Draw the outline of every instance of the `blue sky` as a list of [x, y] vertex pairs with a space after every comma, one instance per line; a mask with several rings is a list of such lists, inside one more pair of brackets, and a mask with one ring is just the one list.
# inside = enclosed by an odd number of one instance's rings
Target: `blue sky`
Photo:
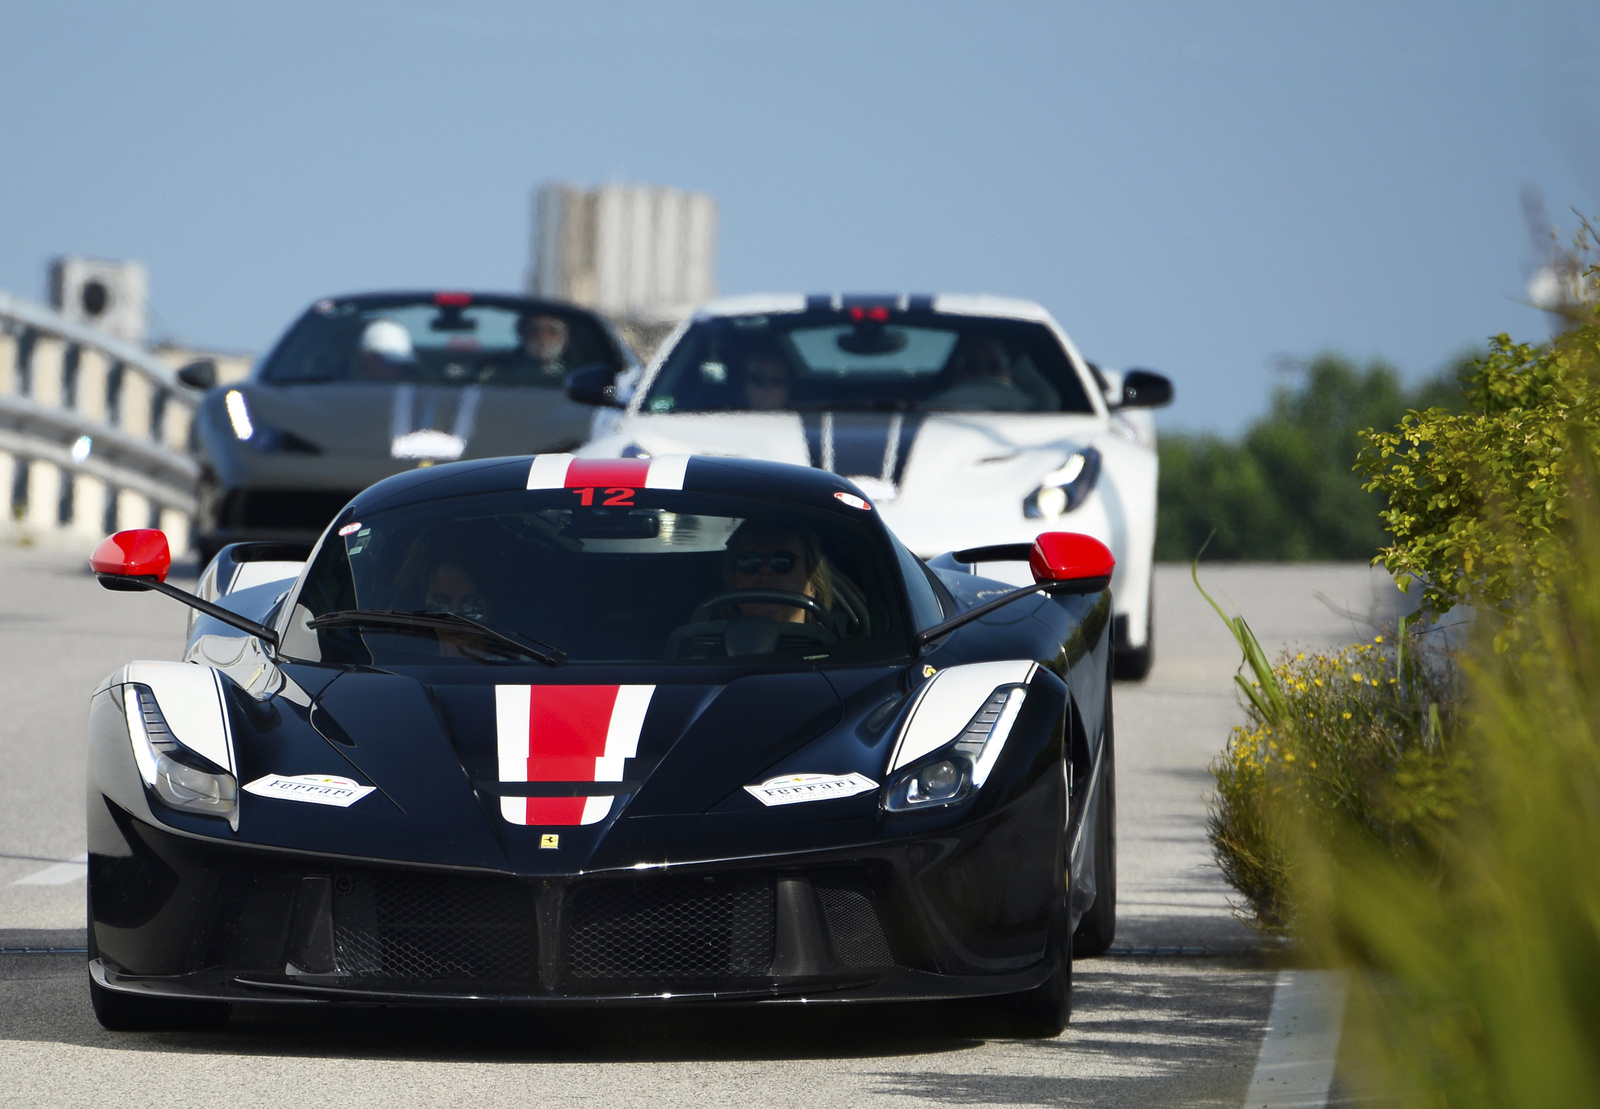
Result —
[[47, 259], [65, 252], [145, 260], [161, 329], [194, 343], [260, 352], [307, 302], [330, 292], [394, 286], [519, 287], [527, 268], [531, 188], [541, 180], [653, 182], [710, 192], [721, 206], [721, 290], [955, 290], [1028, 296], [1046, 304], [1091, 358], [1170, 372], [1180, 395], [1162, 425], [1232, 432], [1263, 410], [1282, 363], [1330, 349], [1389, 360], [1417, 379], [1499, 330], [1534, 339], [1547, 333], [1541, 314], [1519, 302], [1535, 257], [1518, 198], [1526, 185], [1541, 192], [1553, 221], [1572, 227], [1571, 207], [1600, 214], [1600, 35], [1590, 6], [1573, 3], [1338, 4], [664, 3], [104, 3], [0, 1], [0, 289], [42, 297]]

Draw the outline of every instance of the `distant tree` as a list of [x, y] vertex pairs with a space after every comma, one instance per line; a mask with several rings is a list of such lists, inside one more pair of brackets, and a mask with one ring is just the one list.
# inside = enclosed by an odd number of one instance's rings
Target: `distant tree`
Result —
[[1165, 434], [1159, 439], [1160, 476], [1156, 557], [1162, 560], [1190, 560], [1213, 531], [1207, 558], [1258, 560], [1370, 559], [1390, 540], [1380, 521], [1381, 500], [1354, 470], [1365, 428], [1394, 428], [1407, 410], [1437, 407], [1453, 410], [1460, 407], [1459, 377], [1471, 360], [1463, 358], [1454, 371], [1407, 391], [1395, 369], [1378, 360], [1362, 368], [1337, 355], [1325, 354], [1308, 363], [1297, 382], [1275, 389], [1270, 414], [1254, 422], [1239, 441], [1208, 434]]

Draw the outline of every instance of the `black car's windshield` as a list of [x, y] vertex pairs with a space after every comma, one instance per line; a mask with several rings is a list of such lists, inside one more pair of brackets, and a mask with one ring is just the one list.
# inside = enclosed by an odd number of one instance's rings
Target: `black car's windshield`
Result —
[[451, 613], [557, 652], [569, 663], [728, 663], [814, 665], [883, 661], [903, 656], [908, 648], [900, 591], [891, 568], [893, 553], [882, 537], [843, 512], [811, 512], [790, 505], [669, 490], [598, 488], [503, 492], [439, 500], [335, 522], [296, 601], [282, 648], [288, 657], [335, 663], [388, 666], [528, 663], [529, 657], [462, 621], [327, 618], [339, 612]]
[[569, 370], [599, 364], [619, 368], [619, 358], [595, 320], [580, 312], [532, 303], [476, 300], [464, 295], [442, 294], [412, 299], [392, 296], [320, 301], [293, 326], [262, 366], [261, 380], [278, 384], [306, 382], [411, 382], [560, 387]]
[[1093, 412], [1084, 387], [1056, 336], [1041, 322], [881, 309], [847, 312], [827, 311], [705, 318], [694, 323], [669, 354], [643, 400], [644, 410], [651, 413], [871, 408], [1007, 412]]

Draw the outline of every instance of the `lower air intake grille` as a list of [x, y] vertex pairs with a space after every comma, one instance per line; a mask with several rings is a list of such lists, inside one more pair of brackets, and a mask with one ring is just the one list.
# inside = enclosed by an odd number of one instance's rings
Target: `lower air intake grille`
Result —
[[519, 883], [492, 879], [450, 878], [383, 873], [361, 874], [340, 873], [334, 876], [334, 940], [337, 966], [344, 975], [388, 979], [537, 979], [538, 967], [534, 890]]
[[584, 885], [573, 892], [565, 914], [564, 955], [569, 976], [582, 980], [681, 981], [751, 977], [769, 974], [774, 951], [774, 891], [771, 879], [686, 879], [606, 881]]
[[830, 939], [835, 953], [839, 960], [849, 967], [872, 967], [892, 965], [893, 960], [885, 934], [871, 900], [863, 888], [849, 885], [828, 885], [819, 880], [816, 888], [822, 902]]
[[251, 871], [241, 867], [232, 875], [211, 957], [208, 962], [243, 971], [281, 971], [284, 963], [285, 946], [292, 907], [301, 876], [298, 871], [259, 868]]

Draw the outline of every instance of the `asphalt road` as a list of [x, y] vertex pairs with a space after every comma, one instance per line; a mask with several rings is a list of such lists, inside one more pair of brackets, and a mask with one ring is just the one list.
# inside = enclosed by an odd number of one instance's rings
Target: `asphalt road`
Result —
[[[1121, 898], [1116, 954], [1076, 965], [1073, 1025], [1060, 1039], [1042, 1042], [970, 1039], [940, 1006], [844, 1011], [828, 1008], [560, 1016], [368, 1013], [287, 1017], [243, 1008], [227, 1028], [209, 1033], [115, 1034], [100, 1030], [89, 1008], [82, 954], [0, 954], [0, 1105], [325, 1105], [386, 1104], [703, 1105], [927, 1104], [1148, 1106], [1297, 1104], [1293, 1085], [1320, 1066], [1325, 1089], [1328, 1066], [1293, 1054], [1330, 1055], [1337, 1045], [1337, 1020], [1321, 1039], [1284, 1037], [1305, 1025], [1304, 999], [1328, 994], [1318, 980], [1279, 973], [1229, 911], [1228, 890], [1209, 861], [1204, 829], [1207, 765], [1240, 715], [1229, 682], [1239, 657], [1228, 633], [1189, 583], [1187, 567], [1162, 566], [1156, 572], [1157, 653], [1150, 680], [1116, 687]], [[83, 765], [88, 694], [100, 679], [128, 659], [176, 657], [186, 610], [157, 594], [108, 594], [82, 571], [84, 553], [51, 553], [0, 547], [0, 949], [83, 945]], [[1218, 565], [1207, 568], [1202, 579], [1230, 608], [1244, 612], [1268, 648], [1341, 644], [1373, 633], [1402, 599], [1385, 577], [1360, 565]]]

